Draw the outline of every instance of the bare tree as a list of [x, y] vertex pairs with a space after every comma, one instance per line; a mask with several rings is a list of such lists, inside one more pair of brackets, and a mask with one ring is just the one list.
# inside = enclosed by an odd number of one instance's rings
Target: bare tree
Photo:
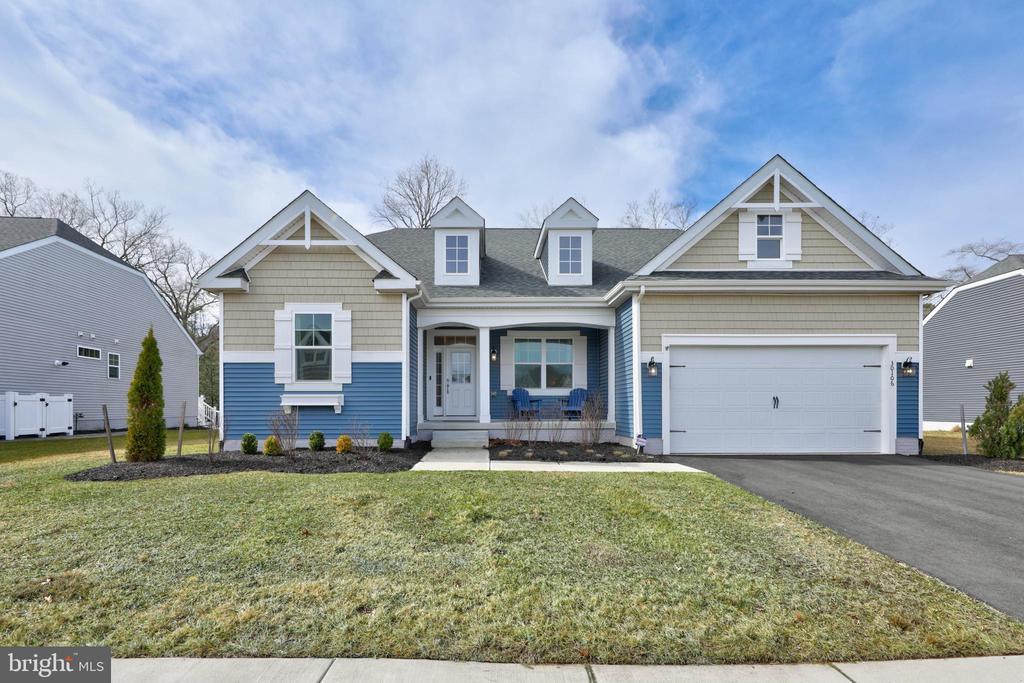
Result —
[[955, 264], [942, 273], [942, 277], [959, 282], [963, 282], [973, 277], [984, 268], [1001, 261], [1011, 254], [1024, 252], [1024, 243], [1014, 242], [1004, 238], [993, 240], [980, 240], [964, 244], [947, 252], [945, 256], [954, 258]]
[[519, 223], [524, 227], [539, 229], [542, 227], [543, 221], [558, 207], [550, 200], [542, 203], [532, 205], [527, 211], [521, 212], [517, 215]]
[[212, 304], [214, 300], [212, 295], [199, 287], [197, 277], [211, 265], [211, 259], [205, 254], [194, 249], [184, 241], [172, 238], [163, 240], [155, 251], [152, 261], [146, 272], [174, 315], [182, 322], [193, 337], [197, 339], [206, 333], [209, 326], [205, 324], [205, 312]]
[[395, 177], [386, 187], [380, 203], [374, 209], [374, 217], [380, 222], [394, 228], [426, 228], [430, 217], [455, 196], [465, 194], [466, 184], [453, 168], [441, 164], [436, 157], [425, 155], [418, 162], [398, 172]]
[[30, 212], [37, 197], [37, 188], [31, 179], [19, 176], [9, 172], [0, 171], [0, 208], [4, 215], [11, 217], [25, 215]]
[[652, 229], [661, 229], [670, 228], [684, 230], [692, 223], [691, 216], [697, 204], [691, 199], [687, 199], [677, 202], [662, 200], [659, 190], [653, 190], [644, 202], [634, 200], [627, 203], [625, 213], [621, 220], [623, 226], [629, 228]]
[[893, 233], [895, 227], [893, 223], [883, 221], [880, 216], [872, 214], [866, 211], [862, 211], [857, 217], [857, 220], [883, 241], [891, 247], [893, 244]]

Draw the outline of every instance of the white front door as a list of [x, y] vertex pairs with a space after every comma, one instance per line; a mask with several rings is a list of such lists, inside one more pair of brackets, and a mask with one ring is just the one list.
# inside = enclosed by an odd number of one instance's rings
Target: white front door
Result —
[[882, 451], [882, 349], [875, 347], [678, 347], [670, 348], [670, 448], [672, 453], [873, 453]]
[[475, 350], [470, 347], [446, 347], [445, 352], [444, 374], [442, 378], [443, 384], [444, 412], [445, 416], [472, 416], [476, 414], [475, 363]]

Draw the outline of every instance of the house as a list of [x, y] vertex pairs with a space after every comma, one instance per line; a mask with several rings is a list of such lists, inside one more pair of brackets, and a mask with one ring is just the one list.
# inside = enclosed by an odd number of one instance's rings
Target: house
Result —
[[0, 218], [0, 291], [4, 300], [0, 310], [0, 392], [72, 394], [76, 432], [103, 429], [102, 405], [107, 404], [112, 429], [126, 428], [127, 395], [143, 339], [152, 326], [162, 357], [166, 419], [169, 426], [178, 425], [182, 402], [186, 403], [186, 423], [195, 424], [197, 410], [199, 350], [183, 327], [172, 314], [147, 277], [63, 222], [50, 218]]
[[1024, 391], [1024, 307], [1024, 254], [1011, 255], [951, 290], [925, 319], [923, 327], [923, 344], [928, 363], [927, 372], [922, 375], [925, 429], [948, 429], [960, 424], [962, 403], [967, 425], [983, 412], [987, 393], [984, 385], [1000, 372], [1007, 370], [1020, 391]]
[[[390, 230], [364, 236], [307, 190], [215, 264], [199, 281], [222, 301], [221, 368], [227, 445], [234, 448], [245, 431], [266, 435], [269, 413], [297, 410], [300, 437], [315, 429], [327, 434], [391, 432], [398, 442], [430, 438], [436, 443], [478, 443], [505, 433], [512, 389], [525, 387], [537, 404], [542, 430], [550, 430], [568, 391], [582, 387], [601, 409], [603, 436], [629, 445], [642, 432], [650, 452], [916, 452], [921, 434], [918, 380], [922, 296], [947, 284], [926, 277], [778, 155], [752, 174], [686, 231], [602, 228], [593, 212], [571, 197], [547, 217], [540, 229], [487, 229], [483, 215], [457, 197], [432, 216], [429, 230]], [[580, 425], [574, 421], [565, 435], [576, 439]]]

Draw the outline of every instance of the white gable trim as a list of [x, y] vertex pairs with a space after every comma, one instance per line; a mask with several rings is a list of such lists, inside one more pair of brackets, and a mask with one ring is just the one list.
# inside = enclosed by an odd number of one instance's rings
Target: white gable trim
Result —
[[485, 219], [462, 199], [457, 196], [452, 199], [428, 219], [428, 225], [432, 228], [485, 228]]
[[300, 246], [308, 242], [312, 246], [318, 246], [321, 241], [332, 245], [347, 246], [374, 268], [387, 270], [409, 289], [416, 288], [416, 279], [312, 193], [307, 189], [199, 277], [199, 284], [205, 288], [217, 288], [217, 278], [248, 254], [263, 244], [267, 250], [246, 262], [248, 266], [262, 258], [271, 250], [281, 245], [281, 240], [272, 240], [298, 218], [304, 218], [300, 227], [304, 227], [309, 216], [315, 215], [327, 230], [339, 238], [338, 243], [331, 240], [292, 240]]
[[958, 286], [952, 289], [948, 295], [925, 317], [922, 324], [927, 324], [931, 318], [935, 316], [943, 307], [949, 301], [959, 292], [990, 284], [1011, 278], [1017, 276], [1024, 276], [1024, 268], [997, 275], [974, 282]]
[[198, 355], [202, 355], [201, 350], [179, 320], [174, 314], [151, 280], [142, 272], [122, 262], [111, 259], [65, 239], [57, 235], [53, 235], [39, 240], [16, 246], [0, 252], [0, 259], [11, 256], [51, 244], [60, 243], [85, 255], [143, 278], [152, 294], [157, 300], [196, 351]]
[[[920, 271], [898, 254], [882, 240], [864, 226], [778, 154], [771, 159], [724, 198], [679, 237], [638, 271], [637, 275], [648, 275], [655, 271], [667, 268], [693, 244], [701, 239], [733, 209], [744, 203], [741, 199], [750, 197], [778, 172], [778, 177], [783, 178], [795, 188], [806, 195], [812, 201], [780, 205], [784, 207], [814, 209], [819, 208], [827, 211], [877, 252], [886, 264], [907, 275], [922, 275]], [[747, 203], [748, 209], [761, 207]], [[865, 259], [866, 263], [873, 263], [874, 259]], [[864, 258], [862, 253], [855, 252], [859, 257]], [[808, 203], [817, 205], [804, 207]]]
[[570, 229], [597, 229], [599, 218], [573, 197], [570, 197], [543, 220], [535, 249], [534, 258], [540, 259], [544, 244], [547, 238], [548, 230], [561, 228]]

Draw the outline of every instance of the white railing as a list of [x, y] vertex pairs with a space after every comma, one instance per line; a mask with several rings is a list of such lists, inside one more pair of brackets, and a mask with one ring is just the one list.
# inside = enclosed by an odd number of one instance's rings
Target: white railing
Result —
[[9, 391], [0, 393], [0, 435], [7, 440], [12, 440], [18, 436], [31, 435], [42, 437], [52, 434], [74, 434], [73, 394], [53, 395], [43, 393], [23, 394]]
[[204, 396], [200, 395], [198, 399], [198, 422], [200, 426], [208, 427], [219, 424], [219, 410], [214, 406], [207, 403]]

